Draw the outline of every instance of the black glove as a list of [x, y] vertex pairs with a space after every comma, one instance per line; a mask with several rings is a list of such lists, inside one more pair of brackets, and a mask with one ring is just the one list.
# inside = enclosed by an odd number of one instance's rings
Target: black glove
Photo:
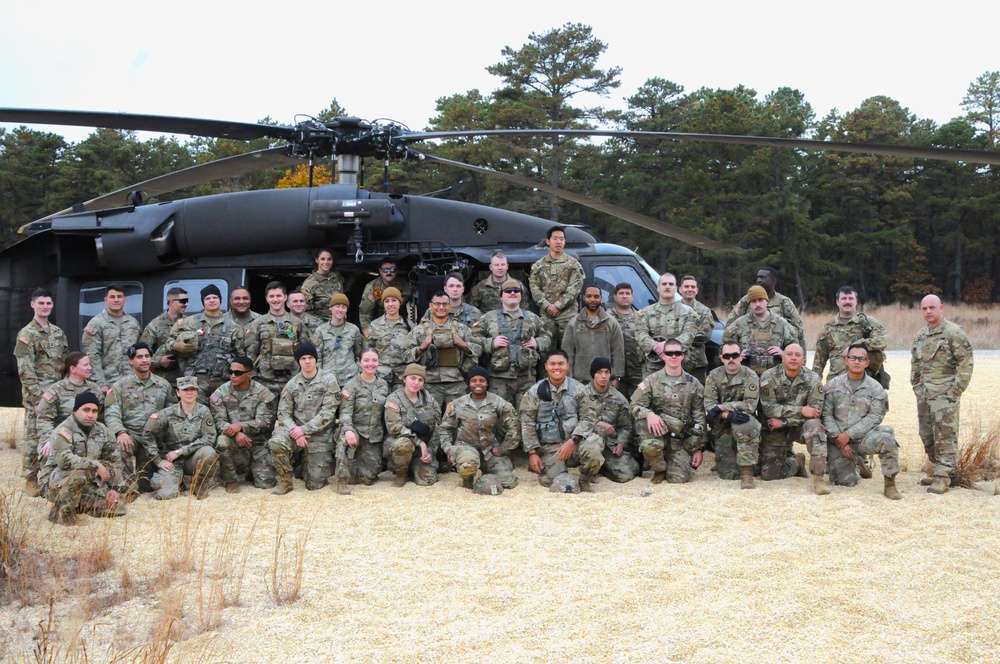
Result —
[[730, 423], [735, 424], [742, 424], [748, 422], [750, 419], [750, 415], [739, 411], [734, 411], [729, 414], [729, 418]]
[[716, 421], [722, 412], [722, 408], [720, 406], [716, 405], [708, 411], [707, 416], [707, 420], [710, 424], [714, 425]]
[[426, 424], [418, 420], [414, 420], [413, 422], [408, 425], [408, 428], [416, 434], [421, 437], [427, 437], [430, 433], [430, 427]]
[[541, 401], [550, 402], [552, 399], [551, 386], [547, 379], [542, 381], [537, 390], [537, 395]]

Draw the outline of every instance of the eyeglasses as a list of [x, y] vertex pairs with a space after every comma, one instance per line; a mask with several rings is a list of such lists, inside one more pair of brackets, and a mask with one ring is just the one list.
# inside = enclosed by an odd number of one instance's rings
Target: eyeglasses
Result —
[[685, 351], [674, 350], [669, 351], [662, 351], [662, 355], [670, 357], [676, 357], [685, 355]]
[[186, 298], [176, 298], [171, 301], [176, 302], [178, 302], [184, 304], [188, 304], [189, 300], [189, 298], [184, 297]]
[[251, 373], [251, 371], [247, 370], [240, 370], [230, 369], [229, 374], [232, 375], [239, 377], [249, 373]]
[[437, 308], [444, 307], [445, 307], [449, 306], [450, 302], [431, 302], [429, 306]]
[[869, 358], [866, 356], [847, 356], [846, 360], [856, 362], [861, 362], [868, 361]]
[[516, 287], [512, 288], [503, 289], [503, 293], [508, 294], [519, 294], [523, 291], [520, 288]]
[[737, 359], [741, 357], [741, 353], [725, 353], [721, 355], [722, 359], [727, 360], [732, 360]]
[[392, 274], [396, 272], [398, 268], [394, 267], [382, 267], [384, 268], [380, 268], [380, 271], [385, 274]]

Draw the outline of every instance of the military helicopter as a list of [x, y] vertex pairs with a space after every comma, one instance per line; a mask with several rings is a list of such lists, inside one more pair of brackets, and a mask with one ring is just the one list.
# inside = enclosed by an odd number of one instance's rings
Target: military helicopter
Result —
[[[246, 286], [260, 309], [266, 283], [276, 279], [294, 288], [311, 272], [316, 250], [333, 247], [336, 271], [354, 278], [349, 298], [357, 303], [366, 278], [388, 257], [407, 269], [419, 315], [448, 272], [459, 270], [468, 280], [481, 278], [494, 250], [504, 249], [514, 273], [523, 272], [547, 251], [542, 241], [554, 222], [511, 211], [432, 197], [373, 192], [358, 186], [358, 171], [363, 157], [424, 160], [498, 177], [613, 215], [652, 231], [708, 250], [739, 251], [734, 247], [617, 206], [525, 178], [419, 152], [412, 144], [439, 139], [488, 136], [611, 136], [813, 149], [1000, 164], [1000, 153], [765, 137], [606, 130], [552, 130], [514, 129], [416, 132], [394, 122], [369, 122], [353, 117], [339, 117], [331, 121], [305, 120], [293, 125], [266, 125], [191, 118], [97, 112], [0, 108], [0, 122], [100, 127], [245, 140], [267, 137], [286, 141], [285, 145], [202, 164], [124, 188], [45, 217], [22, 228], [26, 238], [0, 252], [0, 349], [11, 349], [18, 330], [30, 320], [30, 292], [45, 286], [56, 295], [54, 318], [76, 348], [86, 322], [103, 309], [103, 289], [110, 283], [123, 284], [128, 295], [126, 310], [144, 325], [166, 308], [166, 291], [177, 285], [194, 294], [210, 283], [218, 286], [226, 303], [233, 288]], [[566, 251], [582, 262], [589, 283], [598, 283], [609, 297], [616, 282], [632, 283], [637, 307], [657, 300], [657, 272], [631, 250], [603, 242], [584, 229], [569, 224]], [[340, 181], [331, 185], [222, 194], [145, 205], [147, 198], [217, 179], [275, 167], [315, 162], [335, 158]], [[21, 400], [13, 353], [0, 351], [0, 404], [14, 406]], [[201, 302], [193, 296], [187, 314], [199, 312]]]

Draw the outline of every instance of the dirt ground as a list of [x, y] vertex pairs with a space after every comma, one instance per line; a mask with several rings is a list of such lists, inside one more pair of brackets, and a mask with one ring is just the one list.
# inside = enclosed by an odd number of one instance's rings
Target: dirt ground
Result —
[[[595, 494], [565, 495], [543, 491], [529, 471], [518, 470], [522, 485], [497, 497], [470, 496], [452, 473], [435, 487], [394, 489], [385, 481], [344, 498], [327, 489], [309, 493], [299, 481], [291, 494], [279, 498], [249, 487], [234, 497], [216, 488], [204, 502], [183, 498], [161, 504], [144, 495], [121, 520], [90, 519], [84, 528], [55, 527], [46, 522], [47, 503], [25, 499], [24, 509], [48, 550], [66, 553], [110, 541], [114, 566], [82, 592], [92, 598], [116, 592], [124, 569], [140, 588], [187, 552], [196, 571], [178, 573], [178, 583], [87, 614], [78, 593], [60, 593], [52, 610], [60, 643], [73, 634], [86, 641], [90, 661], [105, 661], [109, 646], [120, 650], [147, 642], [166, 619], [174, 616], [181, 637], [170, 652], [170, 661], [549, 662], [720, 662], [1000, 662], [1000, 528], [1000, 497], [993, 482], [935, 497], [917, 485], [923, 458], [905, 355], [891, 355], [888, 367], [894, 378], [889, 416], [902, 446], [901, 502], [882, 498], [880, 476], [822, 497], [813, 494], [810, 480], [798, 478], [759, 484], [753, 492], [711, 475], [711, 455], [690, 485], [651, 485], [648, 476], [621, 486], [602, 479]], [[962, 430], [997, 423], [992, 397], [1000, 391], [1000, 356], [978, 357], [972, 386], [963, 400]], [[37, 625], [49, 611], [47, 605], [0, 607], [0, 657], [29, 660]], [[224, 609], [219, 627], [198, 633], [205, 614], [206, 579], [220, 570], [239, 570], [242, 545], [250, 546], [240, 605]], [[268, 593], [278, 533], [280, 567], [295, 569], [295, 544], [306, 538], [300, 600], [279, 606]], [[0, 454], [0, 490], [19, 489], [17, 454], [5, 448]]]

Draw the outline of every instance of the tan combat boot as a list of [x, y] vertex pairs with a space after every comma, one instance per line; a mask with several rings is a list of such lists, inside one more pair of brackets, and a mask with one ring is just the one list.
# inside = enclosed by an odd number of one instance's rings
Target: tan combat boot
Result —
[[471, 490], [473, 488], [475, 476], [471, 475], [472, 476], [463, 476], [462, 479], [463, 485], [462, 483], [463, 488]]
[[336, 491], [338, 495], [351, 495], [352, 493], [348, 485], [348, 481], [339, 477], [336, 484]]
[[855, 455], [855, 464], [861, 478], [866, 479], [872, 479], [872, 472], [869, 463], [870, 457], [862, 455]]
[[590, 493], [594, 492], [593, 484], [592, 483], [592, 479], [590, 475], [581, 474], [579, 478], [579, 483], [581, 492], [586, 492]]
[[56, 502], [52, 506], [48, 515], [48, 520], [54, 524], [69, 526], [83, 525], [82, 518], [73, 511], [68, 509], [62, 509]]
[[292, 476], [291, 472], [279, 472], [279, 482], [272, 491], [272, 495], [284, 495], [293, 490]]
[[795, 454], [795, 458], [798, 465], [798, 469], [795, 476], [797, 477], [808, 478], [809, 474], [806, 463], [804, 454], [800, 452]]
[[903, 497], [897, 490], [894, 477], [883, 476], [884, 478], [884, 496], [891, 500], [899, 500]]
[[813, 476], [814, 492], [818, 495], [827, 495], [831, 493], [831, 486], [823, 474], [814, 474]]
[[241, 490], [237, 482], [233, 482], [225, 485], [225, 489], [226, 493], [240, 493]]
[[27, 478], [25, 482], [25, 486], [23, 490], [24, 494], [30, 497], [40, 497], [40, 489], [37, 483], [37, 478]]
[[400, 488], [404, 487], [407, 481], [407, 469], [404, 469], [395, 471], [395, 478], [392, 486]]
[[927, 476], [923, 477], [919, 480], [919, 486], [932, 486], [934, 479], [932, 475]]
[[754, 489], [755, 487], [753, 476], [753, 470], [751, 466], [741, 466], [741, 482], [740, 489]]
[[941, 495], [948, 492], [949, 488], [949, 478], [945, 477], [935, 476], [931, 485], [927, 490], [930, 493]]
[[665, 480], [666, 474], [665, 472], [654, 472], [653, 477], [652, 475], [651, 483], [655, 485], [661, 483]]

